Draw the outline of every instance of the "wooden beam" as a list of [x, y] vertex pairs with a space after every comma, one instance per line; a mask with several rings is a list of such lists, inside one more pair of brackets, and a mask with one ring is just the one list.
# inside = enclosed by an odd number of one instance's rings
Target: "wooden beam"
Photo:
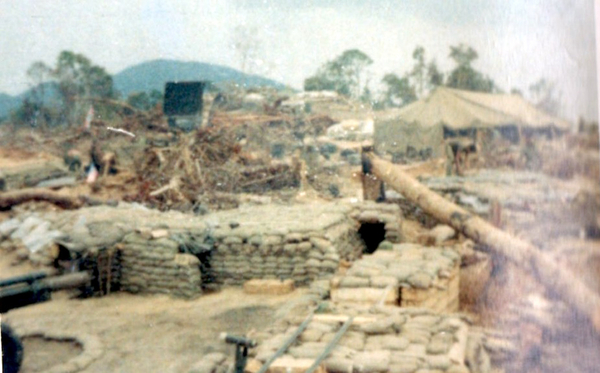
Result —
[[451, 226], [473, 240], [489, 246], [492, 251], [507, 258], [523, 269], [533, 274], [546, 289], [558, 295], [565, 301], [587, 316], [592, 322], [596, 331], [600, 334], [600, 295], [588, 288], [578, 276], [566, 267], [560, 265], [555, 259], [544, 253], [532, 244], [511, 235], [497, 228], [478, 216], [473, 214], [451, 202], [426, 187], [394, 165], [377, 157], [372, 153], [367, 153], [366, 157], [370, 160], [374, 174], [406, 198], [417, 205], [424, 211], [443, 223]]

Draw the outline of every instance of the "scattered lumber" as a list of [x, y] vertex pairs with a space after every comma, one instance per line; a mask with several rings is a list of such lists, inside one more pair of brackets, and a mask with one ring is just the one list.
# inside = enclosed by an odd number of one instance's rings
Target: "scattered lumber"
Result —
[[449, 225], [473, 240], [489, 246], [492, 251], [507, 258], [520, 267], [533, 274], [548, 291], [559, 296], [578, 310], [589, 317], [592, 322], [597, 333], [600, 333], [600, 296], [587, 287], [577, 275], [568, 269], [562, 266], [553, 258], [542, 252], [532, 244], [517, 238], [499, 229], [486, 221], [451, 202], [426, 187], [394, 165], [375, 156], [372, 152], [367, 151], [362, 154], [369, 160], [372, 173], [409, 200], [418, 205], [421, 209], [441, 222]]

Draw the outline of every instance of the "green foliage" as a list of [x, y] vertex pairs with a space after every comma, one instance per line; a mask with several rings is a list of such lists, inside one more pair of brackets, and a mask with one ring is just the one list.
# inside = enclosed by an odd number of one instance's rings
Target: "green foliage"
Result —
[[455, 69], [450, 72], [446, 84], [448, 87], [466, 90], [486, 92], [493, 92], [497, 90], [494, 82], [488, 77], [483, 75], [472, 67], [471, 63], [478, 58], [478, 54], [472, 47], [461, 44], [457, 46], [451, 46], [449, 57], [455, 61], [456, 65]]
[[[64, 51], [59, 54], [54, 67], [50, 67], [39, 61], [33, 63], [27, 71], [32, 89], [30, 97], [26, 98], [21, 106], [11, 118], [18, 124], [37, 125], [43, 118], [43, 123], [51, 124], [58, 123], [70, 124], [79, 123], [91, 104], [89, 99], [101, 99], [114, 98], [116, 95], [114, 90], [112, 77], [101, 67], [93, 64], [86, 56], [69, 51]], [[46, 107], [45, 90], [47, 81], [54, 81], [57, 87], [60, 103], [58, 113]], [[95, 104], [97, 114], [110, 117], [112, 113], [103, 103]]]
[[496, 90], [495, 83], [489, 77], [485, 77], [479, 72], [468, 65], [464, 65], [456, 68], [451, 72], [446, 83], [447, 86], [453, 88], [473, 91], [488, 92], [493, 92]]
[[434, 59], [429, 64], [427, 70], [428, 81], [429, 85], [432, 89], [436, 87], [441, 86], [444, 84], [444, 74], [440, 72]]
[[410, 78], [412, 78], [414, 82], [414, 89], [418, 97], [423, 97], [425, 93], [427, 86], [427, 68], [425, 60], [425, 49], [421, 46], [417, 46], [413, 52], [413, 58], [415, 62], [414, 66], [411, 72], [408, 74]]
[[362, 76], [364, 69], [373, 63], [372, 59], [363, 52], [357, 49], [353, 49], [345, 51], [335, 59], [326, 63], [319, 69], [315, 75], [306, 79], [304, 83], [304, 90], [309, 91], [328, 90], [335, 91], [342, 95], [359, 98], [366, 85], [362, 81]]
[[478, 53], [471, 47], [461, 43], [457, 46], [450, 46], [450, 52], [449, 57], [455, 61], [458, 67], [466, 66], [470, 66], [472, 61], [476, 60], [478, 57]]
[[162, 102], [162, 93], [157, 90], [153, 90], [149, 93], [145, 92], [139, 92], [130, 94], [127, 99], [127, 103], [132, 106], [140, 110], [146, 111], [151, 109], [155, 107]]
[[64, 51], [59, 54], [52, 76], [57, 80], [65, 114], [70, 117], [71, 122], [81, 114], [77, 110], [76, 99], [102, 98], [110, 98], [114, 97], [113, 84], [112, 77], [101, 67], [92, 64], [88, 58], [81, 54], [77, 54], [70, 51]]
[[382, 100], [385, 107], [400, 107], [408, 104], [418, 99], [414, 87], [410, 85], [408, 77], [399, 78], [396, 74], [390, 73], [385, 75], [382, 81], [385, 87]]
[[28, 126], [34, 128], [46, 127], [47, 125], [51, 123], [52, 118], [55, 114], [50, 109], [43, 106], [40, 103], [28, 98], [26, 98], [18, 109], [11, 113], [10, 121], [14, 123]]
[[52, 69], [43, 62], [41, 61], [35, 61], [30, 67], [27, 71], [27, 75], [29, 80], [30, 86], [32, 87], [31, 92], [31, 97], [34, 102], [39, 106], [43, 106], [45, 101], [45, 87], [44, 83], [51, 77], [52, 73]]

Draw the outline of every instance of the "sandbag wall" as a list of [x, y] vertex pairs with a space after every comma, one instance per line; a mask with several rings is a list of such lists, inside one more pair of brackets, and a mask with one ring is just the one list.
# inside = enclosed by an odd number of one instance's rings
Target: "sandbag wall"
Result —
[[371, 255], [365, 255], [348, 269], [345, 274], [334, 277], [331, 281], [331, 297], [333, 301], [377, 304], [382, 303], [404, 307], [424, 307], [440, 312], [444, 311], [448, 312], [457, 311], [459, 304], [459, 274], [460, 256], [450, 248], [436, 248], [426, 247], [414, 244], [394, 244], [390, 250], [380, 249]]
[[216, 241], [214, 251], [211, 256], [211, 265], [217, 283], [227, 285], [241, 285], [246, 281], [252, 279], [292, 279], [297, 286], [305, 285], [317, 279], [330, 277], [338, 269], [341, 259], [354, 260], [360, 255], [362, 249], [359, 237], [349, 219], [338, 223], [321, 231], [311, 231], [299, 232], [293, 230], [287, 233], [274, 230], [263, 235], [248, 229], [240, 229], [220, 230], [214, 233]]
[[121, 263], [122, 267], [121, 278], [121, 288], [132, 293], [162, 293], [186, 298], [190, 298], [200, 295], [202, 291], [201, 275], [198, 258], [192, 255], [179, 253], [179, 242], [166, 237], [155, 239], [144, 237], [138, 233], [129, 233], [119, 245], [121, 252]]
[[[337, 306], [329, 310], [335, 313], [320, 315], [315, 315], [297, 341], [273, 365], [284, 368], [295, 366], [310, 365], [325, 349], [348, 316], [354, 316], [353, 323], [321, 366], [328, 372], [362, 372], [366, 373], [403, 372], [408, 373], [417, 372], [489, 372], [489, 358], [479, 344], [470, 340], [469, 325], [457, 316], [438, 315], [423, 309], [404, 309], [392, 307], [355, 307], [347, 308]], [[302, 318], [290, 325], [285, 323], [277, 323], [268, 331], [269, 335], [259, 335], [262, 339], [258, 347], [252, 351], [253, 358], [263, 363], [275, 352], [294, 331]]]

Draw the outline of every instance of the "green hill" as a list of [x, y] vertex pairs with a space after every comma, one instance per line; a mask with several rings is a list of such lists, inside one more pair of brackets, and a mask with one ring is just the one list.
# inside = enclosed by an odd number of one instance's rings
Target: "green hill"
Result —
[[130, 67], [113, 76], [114, 86], [120, 92], [123, 97], [127, 97], [130, 93], [155, 90], [163, 91], [165, 83], [169, 81], [209, 81], [216, 84], [225, 83], [234, 83], [250, 87], [264, 86], [273, 87], [277, 89], [282, 89], [286, 86], [278, 82], [259, 76], [246, 74], [234, 69], [223, 66], [198, 62], [186, 62], [171, 60], [153, 60]]
[[[285, 88], [284, 84], [256, 75], [246, 74], [229, 67], [199, 62], [187, 62], [172, 60], [153, 60], [129, 67], [114, 75], [113, 76], [114, 87], [124, 99], [133, 92], [148, 92], [154, 90], [163, 92], [166, 81], [208, 81], [218, 85], [226, 83], [233, 83], [248, 87], [266, 86], [281, 89]], [[28, 90], [17, 96], [0, 93], [0, 120], [9, 116], [11, 110], [18, 108], [24, 98], [31, 96], [31, 90]], [[46, 100], [55, 106], [58, 95], [55, 84], [51, 83], [43, 83], [47, 85], [46, 94]]]

